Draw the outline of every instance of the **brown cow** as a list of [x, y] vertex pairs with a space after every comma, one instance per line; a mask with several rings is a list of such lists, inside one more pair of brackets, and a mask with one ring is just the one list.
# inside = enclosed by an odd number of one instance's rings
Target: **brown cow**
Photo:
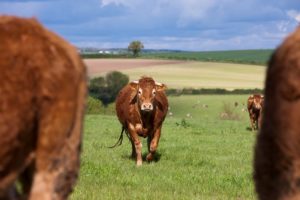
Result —
[[255, 94], [250, 96], [249, 97], [247, 101], [247, 107], [249, 114], [252, 131], [259, 129], [260, 129], [261, 122], [261, 118], [263, 107], [264, 96], [259, 94]]
[[132, 144], [132, 157], [136, 157], [136, 162], [137, 166], [142, 165], [142, 144], [140, 141], [138, 136], [147, 137], [148, 149], [149, 153], [146, 158], [147, 162], [152, 160], [157, 148], [161, 133], [162, 124], [168, 111], [168, 102], [164, 91], [166, 87], [164, 84], [156, 83], [151, 77], [143, 77], [138, 81], [132, 82], [126, 86], [120, 91], [116, 101], [116, 110], [118, 118], [122, 125], [122, 131], [119, 140], [115, 146], [122, 143], [122, 137], [124, 129]]
[[[0, 199], [58, 200], [66, 199], [73, 187], [78, 175], [81, 144], [82, 123], [86, 93], [86, 69], [76, 50], [61, 38], [44, 28], [34, 19], [25, 19], [7, 16], [0, 16], [0, 139]], [[18, 179], [21, 184], [21, 194], [17, 194], [15, 184]]]
[[274, 53], [270, 59], [266, 78], [264, 112], [262, 127], [260, 133], [257, 137], [257, 141], [255, 149], [254, 170], [255, 187], [260, 200], [293, 200], [300, 199], [300, 44], [300, 27], [294, 33], [290, 35]]

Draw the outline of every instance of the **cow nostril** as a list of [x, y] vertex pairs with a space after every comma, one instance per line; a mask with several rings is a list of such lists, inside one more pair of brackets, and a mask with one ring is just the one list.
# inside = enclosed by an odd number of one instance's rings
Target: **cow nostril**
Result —
[[146, 103], [142, 105], [142, 109], [151, 110], [153, 109], [153, 105], [151, 104]]

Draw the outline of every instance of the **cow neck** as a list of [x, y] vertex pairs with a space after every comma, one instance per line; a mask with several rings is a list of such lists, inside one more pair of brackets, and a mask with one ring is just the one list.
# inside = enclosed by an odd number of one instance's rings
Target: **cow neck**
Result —
[[142, 123], [142, 128], [143, 126], [143, 124], [145, 123], [143, 123], [141, 111], [139, 107], [140, 107], [137, 98], [136, 101], [134, 105], [136, 112], [138, 115], [138, 120], [139, 118], [141, 125]]
[[142, 124], [142, 125], [144, 128], [148, 128], [146, 126], [150, 124], [152, 124], [153, 119], [154, 117], [153, 118], [155, 111], [156, 110], [154, 110], [150, 112], [146, 112], [140, 111], [141, 118]]
[[260, 110], [261, 109], [257, 109], [253, 104], [252, 106], [252, 110], [256, 112], [259, 112]]
[[154, 114], [156, 109], [155, 105], [153, 105], [154, 107], [152, 111], [150, 112], [143, 112], [140, 108], [140, 106], [138, 102], [138, 99], [136, 99], [135, 106], [135, 108], [139, 116], [138, 116], [140, 120], [140, 122], [145, 129], [145, 127], [147, 124], [151, 124], [151, 120], [155, 119], [154, 118]]

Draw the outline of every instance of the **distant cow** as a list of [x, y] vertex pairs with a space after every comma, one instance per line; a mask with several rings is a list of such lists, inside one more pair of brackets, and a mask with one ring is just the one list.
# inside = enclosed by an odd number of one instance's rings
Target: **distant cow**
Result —
[[252, 130], [256, 130], [260, 128], [261, 117], [263, 109], [263, 106], [264, 96], [259, 94], [255, 94], [250, 96], [249, 97], [247, 101], [247, 108], [249, 113], [250, 121], [251, 126]]
[[168, 110], [168, 102], [164, 91], [166, 87], [164, 84], [156, 83], [151, 77], [143, 77], [138, 81], [132, 82], [123, 88], [120, 92], [116, 100], [116, 110], [118, 118], [122, 125], [122, 131], [119, 140], [115, 146], [122, 143], [122, 137], [124, 130], [132, 143], [132, 157], [136, 157], [136, 162], [137, 166], [142, 165], [142, 144], [140, 141], [138, 136], [147, 137], [148, 149], [149, 153], [146, 158], [147, 161], [151, 161], [156, 151], [160, 137], [162, 125]]
[[255, 185], [259, 200], [296, 200], [300, 199], [300, 44], [300, 28], [299, 28], [285, 40], [274, 53], [271, 58], [268, 65], [265, 89], [265, 97], [263, 122], [261, 130], [257, 137], [257, 141], [255, 151], [254, 172]]
[[[82, 124], [86, 92], [86, 69], [75, 49], [62, 39], [44, 28], [34, 19], [24, 19], [15, 17], [1, 16], [0, 21], [0, 199], [60, 200], [66, 199], [73, 187], [78, 175], [81, 144]], [[21, 184], [21, 194], [17, 194], [15, 184], [18, 179]]]

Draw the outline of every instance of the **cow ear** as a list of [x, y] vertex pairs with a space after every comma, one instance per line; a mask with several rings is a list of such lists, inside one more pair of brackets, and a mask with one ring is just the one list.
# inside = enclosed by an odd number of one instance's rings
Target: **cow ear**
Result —
[[130, 103], [135, 103], [136, 101], [137, 93], [139, 85], [138, 84], [139, 82], [137, 81], [133, 81], [129, 83], [129, 85], [131, 88], [133, 92], [130, 94]]
[[251, 108], [254, 101], [254, 95], [250, 95], [247, 102], [247, 106], [248, 110]]
[[136, 81], [133, 81], [128, 84], [130, 85], [132, 89], [138, 90], [138, 83], [140, 82]]
[[166, 85], [161, 83], [155, 82], [155, 86], [157, 91], [163, 91], [167, 89], [167, 86]]

